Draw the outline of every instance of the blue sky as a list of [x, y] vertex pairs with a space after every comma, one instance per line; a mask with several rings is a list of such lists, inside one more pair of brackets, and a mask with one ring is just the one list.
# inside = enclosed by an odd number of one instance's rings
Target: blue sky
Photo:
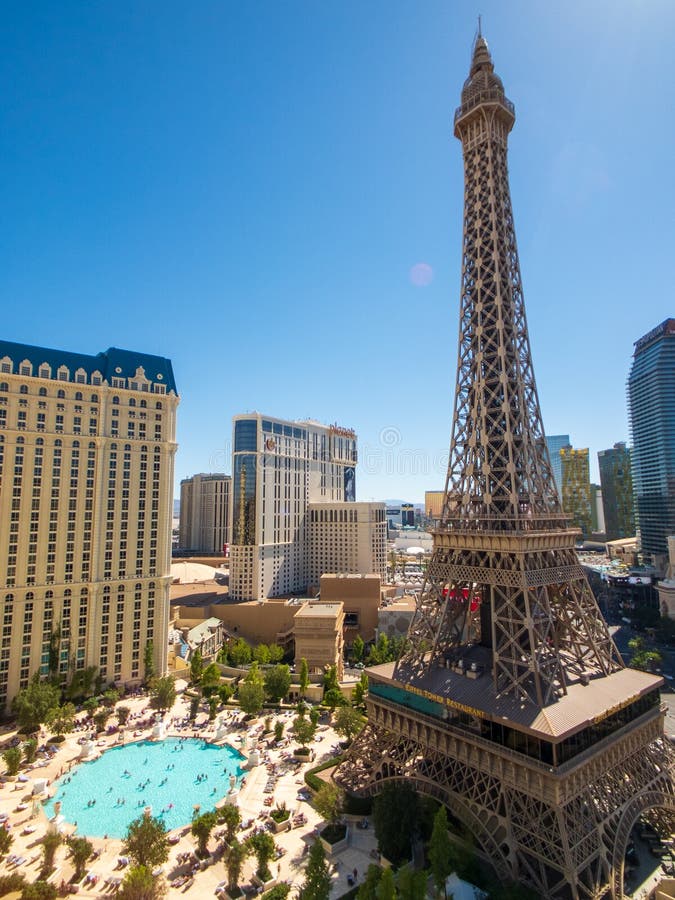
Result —
[[452, 135], [452, 118], [468, 68], [477, 15], [518, 118], [510, 142], [511, 187], [539, 397], [547, 433], [570, 433], [574, 445], [596, 452], [628, 437], [625, 385], [635, 340], [674, 312], [675, 5], [669, 0], [559, 3], [440, 0], [149, 2], [40, 2], [4, 4], [0, 43], [0, 299], [4, 338], [89, 353], [116, 346], [170, 357], [181, 393], [176, 480], [199, 471], [230, 471], [231, 415], [255, 409], [287, 418], [311, 418], [355, 427], [360, 439], [359, 498], [423, 500], [424, 489], [443, 488], [449, 441], [456, 361], [463, 183], [460, 145]]

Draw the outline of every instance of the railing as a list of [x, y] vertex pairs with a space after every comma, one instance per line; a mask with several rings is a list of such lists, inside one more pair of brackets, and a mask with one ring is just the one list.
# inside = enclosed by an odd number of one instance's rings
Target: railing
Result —
[[563, 514], [554, 513], [549, 515], [531, 515], [525, 514], [521, 517], [465, 515], [450, 518], [439, 525], [433, 532], [442, 533], [457, 531], [465, 531], [495, 533], [508, 533], [579, 530], [570, 528], [570, 517]]
[[473, 732], [454, 726], [445, 720], [420, 712], [414, 708], [395, 703], [384, 699], [375, 693], [370, 696], [377, 697], [376, 703], [402, 715], [409, 714], [411, 718], [421, 719], [444, 733], [449, 733], [459, 739], [484, 749], [499, 758], [507, 757], [519, 765], [532, 768], [539, 772], [553, 773], [555, 770], [552, 764], [546, 763], [507, 747], [500, 743], [491, 741]]
[[498, 88], [493, 88], [487, 90], [481, 91], [474, 95], [466, 102], [456, 109], [454, 119], [455, 123], [464, 115], [474, 108], [483, 103], [496, 102], [503, 106], [515, 117], [515, 107], [513, 103], [506, 98], [502, 90]]

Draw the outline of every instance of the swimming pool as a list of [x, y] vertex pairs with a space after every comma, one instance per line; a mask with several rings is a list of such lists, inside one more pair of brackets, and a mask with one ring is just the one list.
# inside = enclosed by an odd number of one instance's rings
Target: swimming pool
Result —
[[246, 758], [230, 745], [220, 746], [196, 739], [167, 738], [161, 741], [141, 741], [109, 749], [93, 761], [80, 763], [54, 783], [54, 796], [44, 805], [48, 817], [54, 816], [54, 802], [61, 801], [61, 813], [68, 823], [77, 824], [77, 834], [123, 838], [131, 821], [139, 817], [147, 806], [152, 807], [152, 815], [161, 819], [169, 830], [188, 824], [192, 818], [195, 804], [200, 806], [200, 812], [210, 811], [230, 790], [230, 776], [234, 776], [238, 786], [243, 775], [242, 766]]

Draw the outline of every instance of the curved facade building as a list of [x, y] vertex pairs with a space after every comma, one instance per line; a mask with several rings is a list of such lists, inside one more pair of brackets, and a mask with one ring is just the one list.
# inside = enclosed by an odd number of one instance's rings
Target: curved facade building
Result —
[[636, 342], [633, 361], [628, 381], [628, 392], [633, 448], [633, 478], [636, 517], [641, 536], [642, 553], [649, 556], [658, 568], [664, 568], [667, 558], [667, 536], [675, 534], [675, 318], [669, 318]]

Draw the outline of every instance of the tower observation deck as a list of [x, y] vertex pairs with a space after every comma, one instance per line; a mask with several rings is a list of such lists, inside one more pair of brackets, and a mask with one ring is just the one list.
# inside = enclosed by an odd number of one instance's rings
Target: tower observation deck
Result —
[[639, 815], [647, 814], [669, 835], [674, 825], [673, 752], [664, 740], [658, 676], [625, 668], [575, 553], [578, 534], [562, 511], [547, 450], [532, 363], [508, 179], [507, 144], [516, 114], [495, 71], [486, 41], [478, 35], [453, 128], [463, 147], [465, 193], [457, 375], [444, 508], [426, 577], [409, 630], [406, 649], [397, 663], [369, 668], [368, 724], [337, 771], [336, 780], [353, 793], [372, 796], [389, 779], [411, 779], [420, 791], [435, 795], [473, 833], [477, 846], [502, 878], [519, 880], [549, 898], [623, 897], [623, 859], [628, 835]]

